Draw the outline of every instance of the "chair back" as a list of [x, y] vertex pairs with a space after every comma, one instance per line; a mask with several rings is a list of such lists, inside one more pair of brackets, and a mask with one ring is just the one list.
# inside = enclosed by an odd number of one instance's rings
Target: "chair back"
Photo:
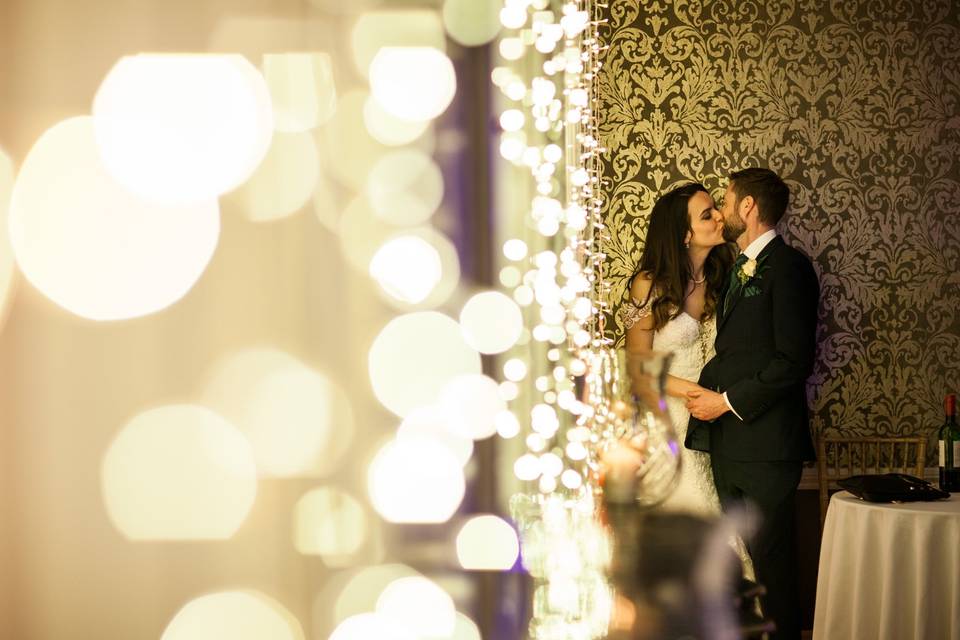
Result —
[[838, 489], [836, 480], [854, 475], [893, 473], [902, 473], [923, 478], [926, 455], [926, 437], [860, 438], [845, 438], [827, 437], [820, 435], [817, 440], [817, 457], [820, 507], [820, 526], [822, 531], [825, 520], [829, 499], [829, 491]]

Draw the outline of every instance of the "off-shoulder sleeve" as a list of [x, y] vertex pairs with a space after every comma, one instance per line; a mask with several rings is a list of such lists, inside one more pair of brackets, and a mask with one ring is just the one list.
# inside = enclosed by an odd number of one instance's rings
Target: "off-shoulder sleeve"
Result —
[[642, 303], [631, 296], [625, 303], [623, 303], [618, 311], [618, 316], [625, 330], [629, 330], [640, 320], [651, 315], [654, 298], [651, 294], [645, 303]]

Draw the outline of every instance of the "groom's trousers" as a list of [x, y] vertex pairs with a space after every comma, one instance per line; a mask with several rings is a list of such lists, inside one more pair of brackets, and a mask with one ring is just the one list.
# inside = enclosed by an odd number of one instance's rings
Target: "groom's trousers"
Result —
[[797, 461], [757, 462], [732, 460], [713, 454], [711, 460], [716, 487], [724, 510], [747, 504], [758, 510], [761, 518], [760, 525], [752, 540], [746, 542], [753, 562], [758, 581], [766, 586], [768, 592], [762, 603], [765, 616], [774, 620], [778, 631], [770, 637], [778, 639], [800, 639], [800, 624], [797, 579], [795, 524], [795, 498], [802, 471], [802, 463]]

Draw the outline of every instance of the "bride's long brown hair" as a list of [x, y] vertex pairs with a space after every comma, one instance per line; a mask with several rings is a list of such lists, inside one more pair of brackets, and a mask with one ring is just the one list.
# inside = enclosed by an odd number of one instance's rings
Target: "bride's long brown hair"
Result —
[[[688, 203], [691, 197], [700, 191], [710, 194], [703, 185], [698, 183], [689, 183], [674, 189], [660, 197], [656, 202], [651, 213], [644, 247], [637, 275], [642, 273], [653, 281], [647, 300], [639, 301], [645, 304], [656, 291], [657, 298], [653, 303], [654, 330], [659, 330], [682, 312], [688, 281], [693, 278], [685, 244], [687, 233], [691, 231]], [[733, 261], [732, 245], [722, 244], [711, 249], [705, 262], [704, 271], [706, 282], [704, 319], [714, 316], [718, 306], [719, 296]]]

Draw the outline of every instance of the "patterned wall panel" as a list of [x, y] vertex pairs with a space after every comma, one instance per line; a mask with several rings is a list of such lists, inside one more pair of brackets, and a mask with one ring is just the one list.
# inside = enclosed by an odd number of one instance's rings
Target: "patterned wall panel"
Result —
[[960, 389], [960, 6], [953, 0], [745, 0], [663, 1], [611, 0], [603, 36], [605, 49], [599, 120], [607, 156], [605, 160], [605, 216], [611, 230], [605, 249], [612, 280], [610, 299], [614, 339], [623, 336], [614, 316], [641, 255], [648, 214], [657, 195], [687, 180], [700, 180], [719, 195], [730, 171], [752, 165], [772, 167], [786, 179], [793, 193], [790, 212], [780, 228], [787, 241], [810, 255], [821, 279], [819, 352], [809, 390], [815, 431], [845, 434], [930, 434], [942, 421], [942, 394]]

